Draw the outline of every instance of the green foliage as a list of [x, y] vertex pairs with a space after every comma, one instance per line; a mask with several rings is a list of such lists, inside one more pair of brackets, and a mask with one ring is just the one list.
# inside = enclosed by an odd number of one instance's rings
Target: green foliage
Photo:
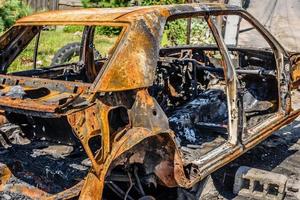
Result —
[[172, 4], [176, 4], [185, 3], [185, 0], [81, 0], [81, 1], [85, 8], [86, 7], [124, 7], [134, 5], [148, 6], [149, 5], [159, 5]]
[[141, 0], [143, 1], [139, 1], [139, 5], [147, 6], [150, 5], [162, 5], [177, 4], [181, 4], [187, 2], [184, 0]]
[[129, 0], [81, 0], [81, 1], [85, 8], [86, 7], [99, 7], [103, 8], [112, 7], [124, 7], [129, 6], [131, 1]]
[[15, 23], [17, 19], [18, 19], [27, 15], [31, 12], [30, 8], [26, 5], [20, 0], [7, 0], [1, 5], [0, 6], [0, 32], [2, 28], [3, 30], [7, 29]]
[[0, 18], [0, 33], [4, 31], [4, 22], [2, 18]]
[[[187, 37], [188, 23], [188, 19], [186, 18], [184, 19], [178, 19], [173, 21], [169, 21], [166, 26], [164, 32], [162, 39], [161, 44], [163, 47], [172, 46], [179, 46], [186, 45], [187, 43]], [[199, 45], [203, 46], [208, 45], [216, 45], [215, 40], [206, 21], [202, 17], [198, 17], [196, 18], [192, 18], [191, 21], [190, 43], [190, 44], [195, 45]]]
[[215, 40], [211, 31], [206, 21], [202, 18], [194, 18], [192, 19], [191, 32], [191, 44], [211, 45], [216, 44]]
[[[98, 26], [95, 31], [97, 35], [114, 36], [115, 36], [119, 35], [122, 29], [123, 28], [118, 27], [102, 26]], [[68, 33], [83, 32], [84, 28], [83, 26], [65, 26], [63, 29], [64, 32]]]
[[63, 31], [63, 32], [68, 33], [83, 32], [84, 28], [85, 27], [81, 26], [70, 25], [68, 26], [64, 26]]
[[97, 27], [96, 28], [96, 34], [110, 36], [115, 35], [119, 35], [122, 29], [123, 28], [117, 27], [101, 26]]
[[81, 0], [81, 2], [85, 8], [89, 7], [89, 5], [90, 1], [88, 0]]
[[185, 19], [177, 19], [179, 20], [172, 21], [168, 23], [167, 24], [165, 28], [164, 35], [161, 44], [163, 46], [173, 46], [182, 45], [186, 44], [187, 32], [187, 20]]

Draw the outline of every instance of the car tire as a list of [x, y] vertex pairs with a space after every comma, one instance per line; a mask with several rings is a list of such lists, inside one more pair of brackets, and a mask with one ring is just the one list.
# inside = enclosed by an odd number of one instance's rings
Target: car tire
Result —
[[[73, 42], [75, 43], [70, 43], [66, 45], [59, 50], [57, 52], [54, 56], [51, 63], [51, 66], [59, 65], [64, 64], [71, 60], [73, 57], [81, 55], [80, 54], [81, 43], [79, 42]], [[100, 59], [101, 57], [100, 53], [94, 48], [94, 58], [96, 59]]]

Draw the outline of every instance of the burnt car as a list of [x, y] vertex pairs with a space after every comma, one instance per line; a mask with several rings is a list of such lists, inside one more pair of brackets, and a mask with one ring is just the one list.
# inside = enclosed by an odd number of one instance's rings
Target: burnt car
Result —
[[[8, 123], [19, 127], [21, 135], [8, 137], [6, 132], [1, 131], [1, 144], [12, 152], [6, 157], [1, 152], [1, 191], [20, 193], [34, 199], [68, 199], [76, 197], [80, 199], [157, 199], [168, 198], [164, 194], [172, 199], [177, 198], [176, 188], [181, 188], [198, 199], [196, 192], [192, 191], [204, 178], [257, 145], [278, 129], [295, 119], [300, 114], [300, 110], [293, 109], [291, 98], [291, 90], [297, 88], [300, 75], [299, 54], [289, 53], [255, 18], [239, 7], [221, 4], [183, 4], [176, 5], [103, 9], [89, 9], [45, 12], [26, 17], [20, 20], [0, 37], [0, 101], [2, 126]], [[73, 185], [62, 187], [60, 191], [53, 192], [44, 190], [40, 181], [24, 183], [32, 173], [24, 173], [25, 166], [20, 161], [13, 159], [13, 149], [41, 142], [49, 141], [68, 145], [86, 155], [91, 165], [84, 178], [74, 180]], [[40, 62], [39, 56], [43, 56], [49, 49], [41, 44], [42, 39], [52, 44], [59, 39], [62, 48], [67, 37], [49, 37], [64, 26], [81, 27], [80, 31], [72, 34], [78, 41], [71, 40], [66, 42], [77, 42], [76, 59], [72, 58], [74, 51], [65, 59], [58, 62]], [[117, 30], [118, 35], [106, 53], [96, 43], [99, 26]], [[29, 64], [30, 69], [23, 70], [16, 67], [20, 56], [28, 51], [32, 52], [33, 58], [30, 62], [23, 59], [21, 63]], [[27, 168], [37, 168], [40, 157], [35, 157], [27, 164]], [[14, 176], [24, 181], [20, 183], [13, 183], [9, 180]], [[31, 151], [29, 147], [19, 151], [19, 155]], [[47, 168], [49, 162], [43, 162], [42, 167]], [[58, 182], [68, 183], [67, 177]], [[260, 46], [254, 46], [254, 40], [259, 42]], [[26, 139], [26, 145], [17, 143]], [[72, 160], [73, 156], [61, 160]]]

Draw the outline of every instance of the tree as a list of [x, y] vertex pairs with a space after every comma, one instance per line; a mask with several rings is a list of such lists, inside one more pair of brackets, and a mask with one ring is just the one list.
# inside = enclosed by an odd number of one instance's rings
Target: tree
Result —
[[16, 20], [27, 15], [31, 12], [29, 7], [23, 3], [19, 0], [9, 0], [3, 1], [5, 0], [0, 0], [0, 32], [8, 28], [14, 24]]

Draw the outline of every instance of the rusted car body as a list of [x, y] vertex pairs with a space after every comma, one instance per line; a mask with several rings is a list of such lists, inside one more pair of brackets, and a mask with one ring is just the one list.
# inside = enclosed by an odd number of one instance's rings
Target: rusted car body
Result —
[[[35, 199], [67, 199], [78, 196], [82, 199], [101, 199], [107, 180], [114, 175], [114, 169], [120, 166], [128, 166], [137, 165], [142, 168], [145, 176], [151, 174], [159, 184], [169, 188], [191, 188], [207, 176], [252, 148], [269, 136], [276, 130], [295, 119], [300, 114], [300, 110], [293, 110], [291, 103], [291, 89], [296, 88], [299, 77], [299, 58], [297, 54], [290, 55], [284, 49], [266, 29], [244, 10], [238, 7], [220, 4], [190, 4], [178, 5], [108, 9], [91, 9], [71, 11], [59, 11], [37, 14], [21, 19], [0, 38], [1, 93], [6, 94], [12, 87], [21, 86], [25, 92], [30, 91], [38, 94], [21, 98], [13, 96], [0, 95], [0, 104], [2, 121], [22, 124], [26, 118], [34, 118], [36, 125], [54, 120], [62, 124], [59, 130], [51, 129], [42, 133], [48, 137], [59, 138], [62, 142], [73, 143], [66, 131], [71, 130], [80, 142], [92, 164], [91, 168], [85, 179], [81, 181], [73, 187], [57, 194], [49, 194], [38, 189], [20, 185], [12, 186], [11, 191], [20, 192]], [[160, 100], [151, 90], [155, 86], [158, 70], [161, 66], [179, 62], [183, 65], [198, 66], [199, 70], [211, 70], [202, 67], [193, 56], [187, 59], [172, 55], [186, 51], [195, 52], [200, 51], [198, 47], [188, 46], [181, 48], [160, 48], [160, 42], [166, 21], [183, 17], [204, 16], [217, 42], [217, 48], [221, 53], [224, 93], [223, 101], [227, 101], [226, 110], [227, 122], [218, 128], [226, 128], [227, 140], [212, 147], [179, 143], [177, 139], [178, 132], [169, 125], [172, 121], [165, 111]], [[35, 70], [6, 74], [9, 65], [44, 25], [82, 25], [88, 27], [99, 25], [110, 25], [124, 27], [111, 57], [98, 73], [95, 69], [90, 57], [88, 32], [84, 37], [82, 47], [82, 60], [85, 64], [86, 76], [96, 79], [90, 83], [55, 80], [55, 76], [62, 71], [43, 71], [37, 74]], [[255, 26], [274, 50], [274, 69], [254, 70], [239, 70], [235, 68], [229, 53], [230, 49], [225, 44], [220, 31], [213, 21], [212, 16], [233, 14], [242, 16]], [[239, 76], [246, 75], [263, 77], [267, 87], [262, 90], [269, 95], [270, 100], [258, 97], [255, 101], [269, 101], [276, 107], [268, 116], [262, 115], [256, 125], [250, 128], [246, 128], [243, 101], [243, 92], [248, 88], [240, 85]], [[4, 188], [10, 174], [9, 168], [2, 168], [1, 188]], [[92, 151], [89, 140], [99, 137], [99, 149]], [[214, 120], [202, 123], [202, 127], [216, 128]], [[138, 178], [129, 176], [137, 185], [142, 187]], [[174, 97], [176, 92], [172, 91], [173, 86], [166, 86]], [[239, 51], [250, 51], [256, 54], [254, 49]], [[258, 58], [264, 52], [257, 52]], [[42, 87], [46, 92], [40, 92]]]

